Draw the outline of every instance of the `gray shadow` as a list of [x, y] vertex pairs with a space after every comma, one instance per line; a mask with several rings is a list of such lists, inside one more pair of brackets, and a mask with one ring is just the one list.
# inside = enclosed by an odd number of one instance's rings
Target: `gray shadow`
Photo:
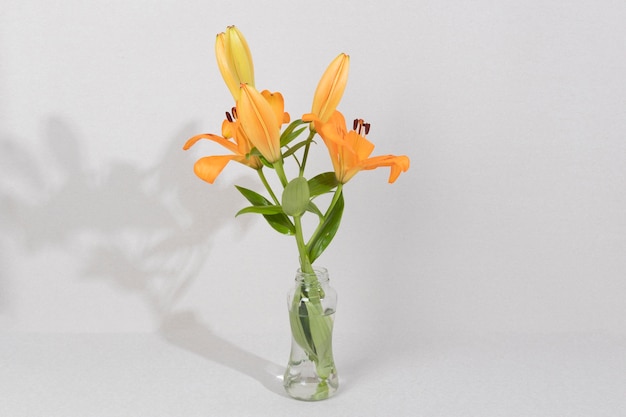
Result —
[[6, 137], [0, 137], [0, 258], [0, 313], [11, 313], [11, 299], [10, 299], [12, 264], [7, 254], [16, 246], [23, 244], [23, 235], [19, 224], [22, 217], [21, 211], [25, 207], [28, 200], [27, 195], [36, 188], [36, 184], [41, 180], [39, 176], [37, 167], [20, 142]]
[[[44, 157], [29, 153], [13, 141], [2, 141], [2, 147], [13, 152], [7, 152], [12, 185], [1, 188], [3, 217], [11, 220], [3, 224], [3, 230], [22, 242], [26, 249], [34, 252], [47, 247], [62, 248], [75, 254], [80, 263], [82, 278], [106, 280], [119, 289], [136, 293], [144, 298], [155, 314], [155, 323], [159, 324], [162, 313], [170, 308], [197, 275], [210, 251], [213, 237], [218, 230], [234, 221], [234, 214], [241, 203], [234, 192], [224, 192], [223, 186], [206, 184], [195, 177], [189, 155], [182, 150], [182, 142], [196, 130], [192, 125], [184, 127], [168, 141], [169, 146], [155, 164], [142, 168], [128, 162], [114, 161], [98, 172], [91, 169], [85, 164], [78, 136], [69, 125], [58, 118], [52, 118], [45, 125]], [[245, 226], [245, 218], [238, 225]]]
[[155, 322], [159, 323], [161, 311], [170, 307], [199, 271], [210, 249], [213, 237], [218, 230], [234, 220], [235, 207], [241, 204], [234, 193], [222, 193], [221, 198], [215, 196], [223, 189], [202, 182], [193, 175], [192, 162], [182, 149], [182, 142], [196, 130], [192, 125], [184, 127], [168, 141], [169, 146], [156, 164], [141, 168], [129, 162], [115, 161], [99, 171], [92, 170], [85, 162], [79, 138], [69, 124], [58, 118], [52, 118], [45, 123], [43, 150], [36, 154], [30, 153], [17, 141], [1, 140], [2, 163], [10, 182], [0, 183], [2, 234], [9, 234], [27, 250], [33, 252], [49, 247], [73, 252], [81, 266], [81, 277], [107, 280], [118, 289], [140, 293], [155, 313]]
[[[144, 168], [125, 161], [115, 161], [97, 172], [86, 164], [82, 152], [80, 137], [68, 123], [55, 116], [45, 123], [41, 152], [31, 152], [19, 140], [0, 139], [0, 231], [25, 250], [34, 253], [47, 247], [71, 252], [80, 264], [81, 279], [104, 280], [119, 290], [136, 294], [150, 309], [159, 332], [169, 343], [245, 374], [257, 380], [270, 391], [284, 395], [281, 382], [283, 369], [218, 337], [192, 312], [176, 313], [176, 303], [197, 277], [208, 257], [218, 231], [235, 220], [234, 215], [246, 202], [233, 189], [233, 184], [206, 184], [193, 175], [193, 159], [181, 149], [187, 138], [199, 132], [193, 123], [183, 127], [168, 140], [169, 145], [158, 161]], [[245, 217], [236, 219], [241, 234], [251, 220]]]
[[9, 298], [7, 295], [10, 290], [9, 285], [9, 281], [7, 273], [8, 265], [4, 258], [5, 247], [4, 242], [0, 241], [0, 315], [10, 312], [11, 307]]
[[182, 311], [171, 315], [164, 318], [160, 332], [163, 337], [172, 344], [207, 359], [242, 373], [258, 381], [271, 392], [287, 397], [282, 384], [285, 368], [242, 349], [212, 332], [209, 326], [201, 321], [193, 311]]

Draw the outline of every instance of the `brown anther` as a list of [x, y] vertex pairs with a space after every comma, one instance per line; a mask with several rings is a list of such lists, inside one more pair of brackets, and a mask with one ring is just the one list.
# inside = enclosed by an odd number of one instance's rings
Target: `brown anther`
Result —
[[370, 124], [365, 122], [363, 119], [354, 119], [353, 124], [353, 129], [357, 134], [362, 135], [360, 134], [367, 135], [369, 132], [370, 128]]
[[226, 114], [226, 118], [229, 122], [233, 122], [233, 119], [230, 113], [228, 112], [224, 113]]
[[231, 110], [231, 112], [234, 118], [237, 119], [238, 119], [237, 112], [236, 106], [235, 108], [234, 106]]

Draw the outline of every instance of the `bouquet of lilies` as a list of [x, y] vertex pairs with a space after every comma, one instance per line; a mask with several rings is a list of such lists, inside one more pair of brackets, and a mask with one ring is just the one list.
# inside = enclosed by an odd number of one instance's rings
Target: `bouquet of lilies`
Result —
[[[184, 146], [185, 151], [202, 139], [216, 142], [228, 150], [228, 154], [201, 157], [194, 165], [195, 175], [211, 184], [231, 160], [255, 170], [264, 188], [265, 195], [242, 187], [236, 187], [250, 204], [236, 214], [255, 213], [262, 215], [272, 228], [280, 233], [295, 236], [301, 272], [314, 275], [312, 264], [329, 245], [337, 231], [344, 210], [343, 186], [360, 171], [384, 167], [390, 167], [389, 183], [393, 183], [401, 173], [409, 169], [409, 157], [386, 155], [370, 157], [375, 146], [366, 138], [371, 126], [360, 119], [354, 120], [351, 131], [347, 128], [345, 118], [337, 109], [346, 86], [349, 68], [349, 56], [342, 52], [329, 65], [317, 85], [310, 112], [293, 121], [284, 109], [284, 99], [280, 93], [256, 89], [252, 56], [246, 39], [236, 27], [230, 25], [225, 32], [217, 35], [215, 46], [218, 68], [235, 101], [222, 124], [222, 135], [200, 134], [189, 139]], [[290, 317], [292, 333], [297, 342], [317, 366], [320, 375], [330, 372], [332, 358], [325, 357], [323, 345], [329, 342], [332, 323], [325, 322], [319, 301], [323, 294], [312, 294], [309, 286], [308, 294], [296, 294]], [[306, 171], [307, 162], [316, 135], [321, 136], [334, 170], [309, 177]], [[318, 218], [311, 235], [305, 239], [301, 218], [307, 213]], [[274, 190], [265, 176], [268, 171], [276, 175], [280, 186], [280, 190]], [[318, 206], [318, 197], [332, 192], [329, 205], [323, 209]], [[289, 179], [284, 168], [287, 162], [295, 164], [294, 169], [297, 175]], [[294, 308], [305, 299], [306, 309]]]

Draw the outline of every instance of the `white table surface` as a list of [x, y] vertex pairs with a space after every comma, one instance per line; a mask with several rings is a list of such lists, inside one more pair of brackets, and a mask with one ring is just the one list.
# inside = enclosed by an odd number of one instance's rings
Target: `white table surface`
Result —
[[335, 355], [340, 377], [340, 392], [330, 400], [313, 403], [292, 400], [283, 393], [280, 375], [290, 346], [283, 333], [263, 335], [217, 335], [192, 316], [182, 316], [156, 334], [58, 334], [0, 333], [0, 416], [12, 417], [171, 416], [377, 416], [516, 416], [582, 416], [587, 417], [626, 416], [626, 337], [597, 334], [529, 335], [490, 335], [478, 337], [408, 336], [389, 335], [378, 338], [356, 334], [335, 334]]

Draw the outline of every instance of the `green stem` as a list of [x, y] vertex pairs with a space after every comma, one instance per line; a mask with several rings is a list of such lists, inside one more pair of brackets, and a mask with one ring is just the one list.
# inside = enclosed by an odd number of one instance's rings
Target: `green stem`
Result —
[[304, 241], [301, 220], [301, 216], [294, 216], [295, 234], [296, 241], [298, 249], [300, 260], [300, 264], [302, 272], [307, 273], [314, 273], [313, 269], [308, 257], [308, 252], [307, 247]]
[[272, 164], [280, 180], [283, 187], [286, 187], [287, 183], [288, 183], [287, 178], [285, 173], [282, 159], [280, 159]]
[[338, 183], [337, 187], [333, 196], [333, 198], [330, 204], [326, 213], [326, 215], [333, 209], [342, 193], [343, 184], [342, 183]]
[[303, 159], [301, 164], [300, 167], [300, 176], [303, 176], [308, 156], [310, 145], [314, 136], [315, 136], [316, 132], [312, 127], [309, 134], [309, 135], [306, 140], [307, 141], [303, 155]]
[[273, 200], [276, 205], [280, 205], [280, 203], [273, 191], [266, 178], [263, 172], [263, 168], [260, 168], [256, 170], [263, 184]]

